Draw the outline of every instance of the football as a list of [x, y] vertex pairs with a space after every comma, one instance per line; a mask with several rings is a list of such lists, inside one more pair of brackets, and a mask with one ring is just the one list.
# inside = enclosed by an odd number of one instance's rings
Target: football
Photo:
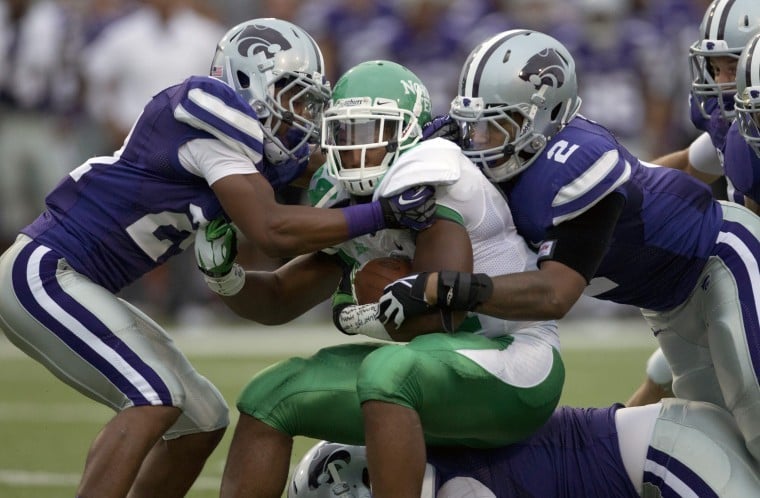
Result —
[[409, 275], [412, 270], [410, 259], [402, 256], [392, 256], [373, 259], [364, 264], [356, 273], [354, 279], [354, 291], [358, 304], [364, 304], [377, 302], [382, 294], [385, 286], [399, 278]]

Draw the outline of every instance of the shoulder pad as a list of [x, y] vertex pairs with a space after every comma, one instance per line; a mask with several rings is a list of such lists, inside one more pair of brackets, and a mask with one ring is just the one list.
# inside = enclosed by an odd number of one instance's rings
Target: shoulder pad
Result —
[[395, 195], [411, 187], [424, 184], [429, 185], [450, 185], [458, 181], [460, 177], [460, 162], [463, 156], [458, 146], [447, 140], [441, 138], [437, 138], [419, 144], [399, 157], [389, 169], [375, 193], [375, 197]]
[[336, 206], [349, 200], [350, 196], [340, 182], [327, 173], [327, 169], [324, 164], [314, 173], [310, 181], [308, 192], [308, 199], [311, 206], [318, 207], [331, 207]]

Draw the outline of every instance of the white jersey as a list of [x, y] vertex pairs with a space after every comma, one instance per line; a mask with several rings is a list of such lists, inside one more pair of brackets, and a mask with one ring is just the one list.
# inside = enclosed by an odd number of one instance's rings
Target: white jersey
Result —
[[[510, 209], [501, 193], [461, 151], [455, 144], [443, 139], [435, 139], [422, 143], [400, 156], [386, 174], [374, 193], [374, 198], [400, 192], [412, 186], [426, 184], [436, 186], [437, 216], [460, 224], [466, 229], [472, 243], [474, 272], [493, 276], [536, 269], [536, 259], [521, 236], [517, 233]], [[372, 259], [394, 255], [413, 257], [415, 250], [413, 233], [405, 229], [387, 229], [375, 233], [358, 237], [325, 251], [331, 253], [339, 253], [343, 259], [360, 266]], [[310, 197], [314, 205], [324, 207], [339, 205], [351, 199], [348, 192], [322, 168], [312, 179]], [[488, 337], [496, 337], [538, 324], [526, 322], [513, 322], [473, 313], [470, 318], [479, 320], [478, 328]], [[555, 322], [542, 322], [549, 336], [553, 336], [552, 345], [559, 348]]]

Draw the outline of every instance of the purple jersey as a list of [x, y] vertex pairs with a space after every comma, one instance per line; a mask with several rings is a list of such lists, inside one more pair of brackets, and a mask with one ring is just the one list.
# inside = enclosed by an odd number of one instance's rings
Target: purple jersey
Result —
[[724, 155], [724, 168], [726, 176], [735, 189], [740, 193], [760, 204], [760, 158], [746, 142], [739, 132], [738, 124], [735, 120], [727, 134]]
[[708, 187], [680, 171], [643, 164], [617, 142], [610, 132], [603, 127], [583, 117], [577, 117], [550, 141], [533, 164], [514, 179], [501, 185], [508, 198], [517, 228], [530, 244], [536, 247], [544, 240], [549, 229], [582, 214], [611, 192], [618, 192], [625, 197], [625, 205], [616, 225], [609, 247], [586, 292], [598, 298], [658, 311], [669, 310], [683, 302], [691, 293], [706, 262], [713, 252], [722, 221], [721, 209]]
[[622, 404], [606, 408], [558, 408], [546, 424], [526, 441], [501, 448], [469, 451], [461, 448], [428, 448], [428, 461], [437, 469], [437, 486], [456, 476], [473, 478], [485, 485], [499, 498], [542, 498], [613, 497], [622, 498], [639, 496], [630, 481], [620, 455], [615, 422], [615, 412]]
[[205, 178], [189, 171], [181, 164], [178, 152], [182, 145], [193, 139], [218, 139], [249, 158], [253, 164], [260, 164], [263, 148], [261, 131], [254, 111], [225, 83], [209, 77], [191, 77], [181, 84], [161, 91], [147, 105], [120, 150], [112, 156], [92, 158], [71, 172], [46, 198], [46, 211], [21, 231], [66, 258], [72, 267], [112, 292], [116, 292], [192, 244], [195, 230], [201, 224], [222, 214], [222, 207]]

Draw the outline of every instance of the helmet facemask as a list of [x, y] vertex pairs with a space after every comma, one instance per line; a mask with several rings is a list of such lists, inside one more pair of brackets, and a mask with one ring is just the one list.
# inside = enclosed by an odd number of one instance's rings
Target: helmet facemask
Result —
[[416, 75], [403, 66], [389, 61], [377, 60], [362, 63], [349, 70], [336, 83], [332, 94], [330, 107], [324, 112], [323, 123], [322, 147], [327, 159], [327, 172], [340, 182], [349, 193], [355, 196], [371, 196], [389, 169], [400, 155], [417, 144], [422, 138], [422, 125], [430, 120], [431, 104], [428, 91]]
[[746, 142], [754, 151], [759, 158], [760, 156], [760, 87], [747, 89], [746, 96], [741, 98], [737, 95], [735, 107], [737, 111], [736, 118], [740, 132]]
[[[692, 45], [689, 56], [691, 79], [691, 94], [702, 116], [709, 119], [716, 104], [722, 117], [727, 120], [733, 119], [735, 115], [734, 108], [734, 96], [736, 92], [735, 80], [719, 83], [715, 79], [714, 71], [710, 62], [711, 57], [726, 57], [738, 60], [738, 54], [730, 51], [724, 41], [707, 41], [703, 40]], [[704, 46], [711, 46], [712, 50], [703, 49]]]
[[717, 83], [710, 62], [711, 57], [725, 57], [738, 60], [742, 50], [752, 36], [760, 31], [760, 3], [756, 0], [713, 0], [707, 8], [699, 27], [701, 38], [691, 45], [689, 52], [691, 79], [691, 95], [703, 117], [709, 119], [717, 107], [721, 117], [729, 121], [735, 117], [734, 106], [734, 96], [737, 88], [733, 77], [725, 83]]
[[[369, 97], [362, 99], [350, 99], [338, 100], [325, 114], [323, 121], [324, 132], [322, 146], [327, 151], [327, 162], [330, 174], [343, 183], [352, 195], [367, 196], [372, 194], [380, 181], [401, 152], [416, 144], [421, 136], [421, 129], [415, 115], [406, 109], [399, 109], [394, 99], [376, 98], [374, 104]], [[372, 154], [377, 148], [386, 151], [380, 159], [378, 153]]]
[[749, 42], [741, 55], [737, 70], [737, 91], [735, 98], [736, 119], [740, 134], [756, 154], [760, 158], [760, 34], [756, 34]]
[[300, 149], [307, 144], [315, 144], [319, 142], [321, 120], [324, 107], [329, 100], [329, 87], [321, 84], [315, 84], [311, 77], [290, 72], [286, 72], [273, 79], [267, 89], [267, 98], [260, 102], [259, 108], [263, 106], [265, 110], [258, 115], [265, 116], [264, 123], [264, 134], [267, 139], [279, 146], [282, 151], [291, 157]]
[[450, 114], [461, 126], [462, 146], [463, 153], [477, 165], [492, 182], [504, 181], [522, 171], [531, 163], [537, 152], [542, 149], [546, 142], [543, 136], [535, 132], [533, 124], [534, 106], [526, 110], [524, 105], [491, 104], [486, 106], [482, 98], [470, 98], [457, 96], [452, 103]]

